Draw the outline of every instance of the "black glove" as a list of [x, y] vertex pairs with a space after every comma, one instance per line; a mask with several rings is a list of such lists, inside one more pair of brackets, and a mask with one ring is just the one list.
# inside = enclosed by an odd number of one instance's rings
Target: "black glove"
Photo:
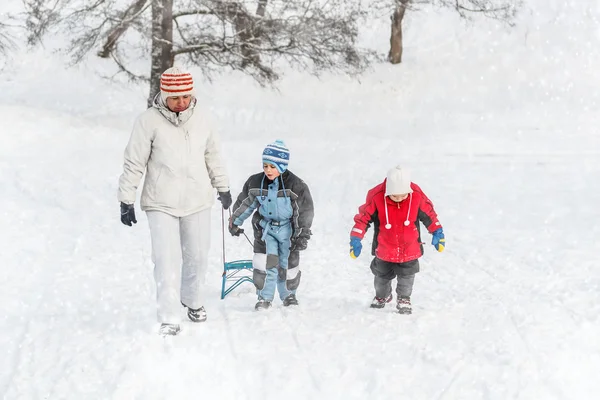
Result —
[[230, 191], [226, 191], [228, 192], [219, 192], [218, 200], [220, 200], [224, 209], [228, 209], [231, 206], [232, 202], [232, 197]]
[[132, 222], [134, 224], [138, 223], [137, 222], [135, 215], [135, 211], [133, 203], [129, 205], [122, 202], [121, 202], [120, 206], [121, 214], [121, 222], [126, 225], [128, 226], [132, 226]]
[[232, 236], [239, 236], [244, 233], [244, 229], [241, 228], [236, 225], [231, 224], [229, 227], [229, 231]]
[[304, 236], [298, 236], [300, 237], [295, 237], [291, 239], [291, 244], [290, 251], [299, 251], [306, 250], [307, 248], [308, 242], [308, 238]]

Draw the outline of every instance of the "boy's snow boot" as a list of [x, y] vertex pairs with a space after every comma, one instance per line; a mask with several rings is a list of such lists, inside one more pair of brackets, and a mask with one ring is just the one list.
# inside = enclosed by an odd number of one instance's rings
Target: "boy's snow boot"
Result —
[[400, 314], [412, 314], [412, 307], [410, 299], [410, 297], [403, 296], [399, 298], [398, 299], [396, 308]]
[[290, 294], [283, 300], [283, 304], [285, 307], [293, 305], [297, 305], [299, 304], [296, 298], [295, 294]]
[[259, 299], [255, 306], [255, 310], [259, 311], [261, 310], [265, 310], [271, 307], [272, 304], [271, 301], [268, 301], [262, 298], [259, 298]]
[[202, 305], [202, 307], [195, 309], [188, 308], [188, 310], [187, 314], [189, 319], [193, 322], [202, 322], [206, 321], [207, 317], [207, 314], [205, 309]]
[[392, 294], [391, 293], [388, 297], [384, 298], [374, 297], [374, 298], [370, 306], [372, 308], [376, 308], [380, 309], [385, 307], [385, 304], [391, 302], [393, 298]]
[[162, 323], [159, 330], [159, 334], [163, 336], [168, 336], [166, 335], [174, 336], [178, 334], [181, 330], [179, 325], [173, 324]]

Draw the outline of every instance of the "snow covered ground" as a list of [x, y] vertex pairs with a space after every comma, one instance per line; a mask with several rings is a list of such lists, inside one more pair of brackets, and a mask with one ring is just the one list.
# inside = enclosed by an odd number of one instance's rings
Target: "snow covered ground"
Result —
[[[235, 74], [201, 86], [200, 100], [218, 116], [235, 195], [249, 174], [259, 171], [262, 147], [275, 138], [285, 139], [291, 149], [291, 169], [306, 180], [312, 189], [316, 210], [313, 238], [302, 258], [301, 307], [285, 310], [279, 303], [267, 313], [254, 313], [255, 296], [249, 284], [220, 301], [221, 213], [214, 206], [208, 320], [205, 324], [185, 323], [180, 337], [163, 339], [157, 333], [148, 223], [138, 207], [138, 224], [131, 229], [119, 223], [116, 184], [132, 121], [145, 105], [145, 87], [121, 87], [97, 77], [98, 61], [65, 71], [62, 59], [46, 52], [18, 53], [0, 75], [0, 278], [0, 394], [5, 399], [171, 399], [206, 398], [237, 399], [589, 399], [600, 395], [600, 275], [598, 249], [600, 210], [600, 74], [600, 8], [596, 1], [530, 1], [513, 32], [500, 27], [455, 25], [455, 17], [427, 12], [410, 18], [405, 64], [400, 67], [378, 66], [358, 83], [342, 77], [327, 76], [320, 80], [291, 72], [281, 84], [281, 92], [264, 91]], [[373, 294], [368, 252], [355, 261], [348, 256], [348, 238], [353, 216], [369, 188], [383, 180], [387, 169], [399, 163], [412, 167], [414, 178], [434, 202], [447, 236], [446, 252], [439, 254], [427, 245], [413, 293], [414, 315], [401, 317], [390, 309], [368, 309]], [[250, 258], [252, 250], [245, 239], [226, 238], [229, 259]], [[452, 45], [438, 45], [449, 33]]]

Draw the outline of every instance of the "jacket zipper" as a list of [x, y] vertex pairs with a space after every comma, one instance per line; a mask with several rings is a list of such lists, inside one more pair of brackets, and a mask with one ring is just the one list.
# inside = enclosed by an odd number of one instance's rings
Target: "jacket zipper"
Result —
[[185, 200], [187, 197], [188, 175], [189, 173], [189, 155], [191, 152], [190, 140], [189, 136], [189, 132], [185, 127], [184, 130], [185, 134], [184, 139], [185, 145], [184, 152], [184, 156], [183, 158], [184, 162], [183, 167], [184, 165], [184, 180], [182, 183], [183, 187], [180, 191], [180, 203], [182, 209], [185, 209]]

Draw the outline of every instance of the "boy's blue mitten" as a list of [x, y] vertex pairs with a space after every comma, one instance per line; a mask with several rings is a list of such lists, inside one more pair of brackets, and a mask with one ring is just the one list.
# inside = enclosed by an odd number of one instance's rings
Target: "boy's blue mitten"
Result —
[[432, 243], [432, 245], [435, 247], [438, 252], [442, 252], [444, 250], [445, 246], [445, 237], [443, 232], [443, 228], [440, 228], [433, 232]]
[[350, 244], [351, 248], [350, 251], [350, 255], [352, 258], [356, 258], [360, 255], [362, 248], [362, 244], [360, 239], [356, 237], [351, 237]]

